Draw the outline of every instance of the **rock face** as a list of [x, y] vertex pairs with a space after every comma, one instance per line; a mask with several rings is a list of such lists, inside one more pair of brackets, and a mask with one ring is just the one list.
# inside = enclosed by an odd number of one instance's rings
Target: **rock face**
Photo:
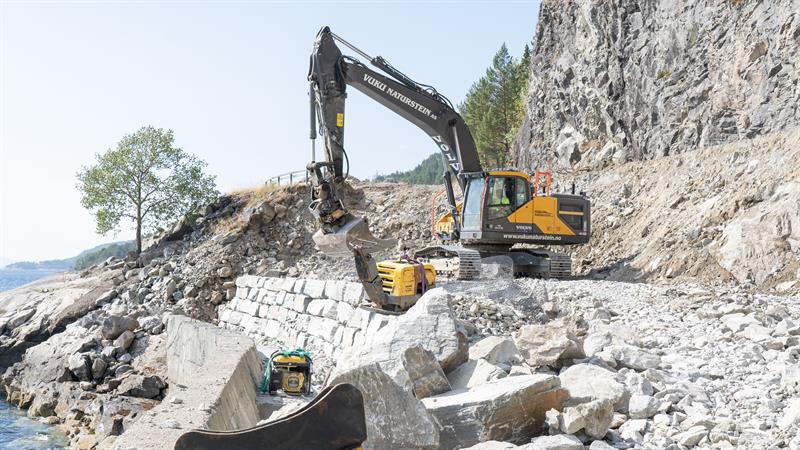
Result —
[[441, 450], [459, 449], [490, 440], [500, 440], [515, 443], [522, 443], [541, 432], [546, 412], [551, 409], [560, 409], [568, 394], [560, 386], [558, 378], [550, 375], [537, 374], [511, 377], [467, 389], [456, 390], [442, 395], [430, 397], [422, 400], [426, 408], [434, 418], [439, 428]]
[[435, 450], [439, 447], [439, 431], [434, 421], [428, 413], [422, 403], [394, 382], [392, 378], [382, 370], [379, 364], [369, 364], [340, 374], [333, 379], [330, 384], [349, 383], [357, 387], [361, 392], [364, 398], [367, 427], [367, 440], [363, 445], [364, 450], [403, 449]]
[[800, 23], [797, 0], [758, 2], [617, 0], [595, 1], [542, 2], [533, 45], [528, 100], [525, 106], [525, 118], [514, 145], [514, 158], [521, 168], [556, 166], [597, 168], [603, 165], [667, 155], [783, 130], [800, 122], [798, 79], [800, 75]]

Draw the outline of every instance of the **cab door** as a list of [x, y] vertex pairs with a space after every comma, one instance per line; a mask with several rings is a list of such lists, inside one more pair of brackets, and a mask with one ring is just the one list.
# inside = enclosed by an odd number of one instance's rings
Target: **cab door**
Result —
[[484, 225], [484, 230], [488, 232], [501, 232], [505, 235], [512, 234], [523, 234], [530, 233], [532, 220], [532, 209], [530, 203], [530, 185], [527, 178], [519, 175], [501, 174], [503, 175], [491, 175], [487, 180]]

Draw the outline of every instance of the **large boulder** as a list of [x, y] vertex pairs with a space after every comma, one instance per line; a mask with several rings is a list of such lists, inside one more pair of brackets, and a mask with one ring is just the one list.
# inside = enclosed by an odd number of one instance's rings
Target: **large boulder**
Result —
[[114, 340], [114, 345], [120, 348], [126, 352], [133, 342], [135, 338], [135, 334], [130, 330], [126, 330]]
[[596, 320], [591, 323], [583, 342], [583, 350], [586, 356], [592, 356], [603, 351], [607, 347], [611, 345], [640, 345], [640, 340], [638, 336], [628, 328], [603, 323], [602, 321]]
[[583, 430], [586, 435], [595, 439], [602, 439], [608, 431], [613, 419], [613, 405], [610, 400], [596, 400], [585, 402], [569, 400], [559, 418], [559, 425], [562, 432], [569, 434], [573, 434]]
[[606, 434], [612, 422], [614, 410], [626, 411], [630, 394], [624, 383], [618, 381], [617, 374], [601, 367], [590, 364], [577, 364], [563, 371], [559, 376], [562, 387], [568, 390], [570, 397], [559, 417], [559, 430], [565, 433], [572, 434], [582, 430], [586, 435], [595, 439], [602, 439]]
[[455, 389], [471, 388], [492, 381], [508, 376], [507, 373], [497, 366], [482, 359], [477, 360], [471, 360], [461, 365], [447, 375], [450, 385]]
[[68, 370], [80, 381], [90, 381], [92, 378], [92, 367], [90, 358], [84, 354], [73, 354], [68, 359]]
[[108, 317], [103, 321], [101, 331], [103, 338], [113, 340], [117, 338], [126, 331], [134, 331], [139, 325], [137, 319], [124, 316], [117, 315], [113, 315]]
[[546, 412], [551, 409], [560, 410], [568, 395], [560, 386], [558, 377], [542, 374], [511, 377], [480, 385], [470, 389], [455, 390], [448, 393], [423, 399], [422, 401], [429, 413], [434, 417], [439, 428], [440, 450], [460, 449], [491, 440], [497, 440], [515, 443], [523, 443], [542, 431]]
[[117, 390], [119, 394], [127, 396], [151, 399], [160, 396], [162, 389], [167, 386], [159, 376], [148, 376], [136, 374], [126, 376], [122, 381]]
[[483, 359], [493, 364], [510, 364], [508, 365], [518, 364], [522, 359], [518, 349], [512, 340], [499, 336], [489, 336], [472, 345], [469, 349], [469, 360]]
[[576, 437], [568, 435], [555, 435], [553, 436], [543, 436], [535, 438], [528, 444], [518, 448], [518, 450], [583, 450], [584, 447], [581, 441]]
[[583, 363], [574, 365], [564, 370], [559, 376], [561, 386], [569, 392], [572, 401], [582, 401], [587, 402], [595, 400], [609, 400], [616, 410], [626, 409], [630, 394], [625, 384], [619, 381], [615, 373], [596, 365]]
[[421, 402], [401, 387], [377, 364], [369, 364], [342, 373], [330, 380], [329, 385], [348, 383], [354, 385], [361, 391], [364, 401], [367, 430], [367, 440], [362, 446], [364, 450], [403, 449], [433, 450], [439, 448], [439, 432], [435, 423]]
[[531, 367], [553, 366], [559, 366], [561, 361], [584, 357], [582, 346], [582, 339], [578, 335], [576, 325], [568, 319], [563, 318], [546, 324], [533, 324], [523, 326], [514, 336], [514, 341], [522, 356]]
[[660, 357], [632, 345], [613, 345], [606, 348], [606, 350], [616, 361], [619, 366], [641, 371], [649, 369], [655, 369], [659, 367], [661, 362]]
[[467, 359], [467, 351], [466, 338], [457, 325], [455, 317], [449, 305], [450, 295], [440, 288], [435, 288], [424, 294], [411, 309], [379, 330], [368, 345], [351, 347], [344, 351], [338, 359], [338, 364], [330, 378], [334, 378], [343, 373], [359, 367], [378, 363], [385, 373], [390, 375], [404, 389], [411, 391], [411, 384], [408, 374], [403, 366], [402, 358], [408, 348], [418, 345], [432, 352], [445, 372], [449, 372]]
[[406, 350], [403, 356], [403, 365], [411, 381], [413, 394], [419, 399], [443, 393], [451, 390], [450, 384], [442, 369], [433, 353], [419, 345], [416, 345]]

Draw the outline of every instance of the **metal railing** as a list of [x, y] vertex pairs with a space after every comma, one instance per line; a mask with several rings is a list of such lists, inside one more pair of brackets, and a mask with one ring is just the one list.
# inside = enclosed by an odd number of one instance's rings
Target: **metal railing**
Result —
[[270, 184], [279, 185], [286, 184], [288, 185], [300, 182], [308, 182], [308, 172], [305, 170], [290, 172], [274, 176], [270, 178], [266, 181], [266, 184]]

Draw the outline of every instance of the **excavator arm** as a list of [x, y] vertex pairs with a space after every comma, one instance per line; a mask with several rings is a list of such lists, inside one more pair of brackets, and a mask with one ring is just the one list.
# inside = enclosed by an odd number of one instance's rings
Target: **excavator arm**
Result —
[[[375, 250], [380, 244], [369, 232], [366, 221], [350, 215], [344, 206], [342, 184], [347, 176], [349, 163], [344, 144], [345, 106], [347, 85], [353, 87], [417, 126], [430, 136], [441, 152], [443, 160], [443, 179], [452, 216], [458, 218], [453, 183], [453, 174], [462, 188], [466, 174], [482, 172], [475, 144], [467, 125], [448, 100], [431, 87], [417, 83], [396, 69], [380, 56], [373, 58], [331, 32], [328, 27], [323, 27], [317, 35], [311, 57], [309, 73], [311, 113], [311, 139], [316, 139], [317, 119], [324, 142], [326, 161], [313, 161], [307, 166], [312, 184], [312, 202], [309, 208], [319, 220], [321, 228], [314, 238], [322, 251], [334, 255], [346, 254], [355, 243], [365, 249]], [[373, 70], [354, 58], [342, 54], [337, 41], [351, 49], [384, 73]], [[455, 232], [460, 229], [456, 221]]]

